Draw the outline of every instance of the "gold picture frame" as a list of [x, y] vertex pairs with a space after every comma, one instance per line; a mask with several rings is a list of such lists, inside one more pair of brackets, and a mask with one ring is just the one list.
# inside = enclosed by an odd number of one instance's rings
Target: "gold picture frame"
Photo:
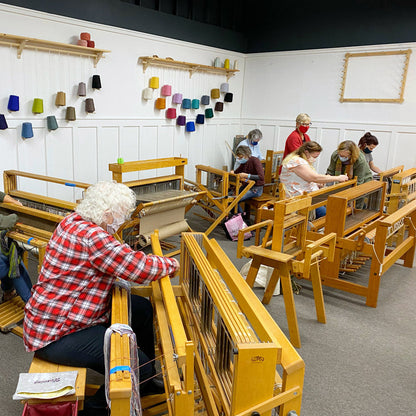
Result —
[[[404, 100], [404, 93], [408, 67], [411, 52], [411, 48], [406, 50], [373, 52], [353, 53], [346, 53], [345, 56], [343, 75], [340, 98], [340, 102], [369, 102], [392, 103], [402, 103]], [[352, 96], [346, 96], [346, 90], [349, 64], [353, 58], [378, 57], [391, 57], [396, 55], [402, 55], [406, 58], [400, 62], [403, 66], [401, 76], [401, 80], [398, 80], [399, 85], [399, 93], [397, 97], [381, 98], [362, 97]], [[351, 75], [349, 81], [350, 83], [354, 82]], [[377, 84], [377, 77], [374, 77], [375, 86]], [[361, 85], [357, 83], [356, 88], [359, 89]], [[386, 84], [383, 82], [379, 82], [379, 84]], [[362, 65], [364, 62], [362, 59], [361, 61]], [[379, 64], [383, 63], [381, 59]], [[390, 86], [382, 85], [388, 88]]]

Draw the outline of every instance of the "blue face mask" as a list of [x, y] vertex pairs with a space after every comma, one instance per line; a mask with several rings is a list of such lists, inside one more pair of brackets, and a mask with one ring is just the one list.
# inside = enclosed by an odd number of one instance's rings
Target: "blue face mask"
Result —
[[372, 153], [372, 149], [371, 151], [370, 149], [366, 147], [363, 151], [364, 151], [364, 153], [368, 154]]
[[249, 159], [242, 158], [238, 158], [237, 161], [241, 164], [245, 164], [248, 160]]
[[349, 157], [345, 157], [339, 156], [340, 161], [342, 162], [346, 162], [351, 158]]
[[251, 141], [251, 144], [254, 146], [258, 145], [258, 141]]

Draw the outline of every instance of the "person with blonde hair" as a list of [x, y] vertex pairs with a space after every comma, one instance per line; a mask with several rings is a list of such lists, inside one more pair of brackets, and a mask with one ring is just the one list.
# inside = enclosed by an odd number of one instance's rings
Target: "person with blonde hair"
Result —
[[305, 113], [300, 113], [296, 118], [296, 127], [294, 131], [290, 134], [286, 140], [283, 158], [284, 158], [288, 155], [293, 152], [297, 149], [304, 143], [310, 141], [310, 137], [306, 134], [312, 124], [311, 119], [309, 115]]
[[350, 140], [346, 140], [339, 144], [337, 150], [334, 151], [331, 156], [329, 165], [326, 172], [328, 174], [337, 176], [345, 173], [350, 179], [357, 177], [357, 183], [358, 185], [372, 180], [372, 173], [363, 153], [354, 142]]
[[[349, 179], [346, 175], [332, 176], [317, 173], [313, 165], [315, 161], [322, 151], [322, 147], [315, 141], [310, 141], [305, 143], [285, 158], [282, 163], [282, 168], [280, 176], [280, 181], [284, 186], [287, 197], [291, 197], [314, 191], [319, 189], [318, 184], [323, 184], [333, 182], [343, 182]], [[316, 219], [326, 214], [326, 207], [320, 207], [316, 209]]]
[[[110, 324], [111, 302], [111, 294], [116, 279], [131, 281], [137, 284], [148, 284], [165, 276], [173, 276], [179, 268], [177, 259], [146, 254], [116, 240], [112, 235], [128, 218], [135, 207], [136, 197], [133, 191], [124, 184], [112, 182], [100, 182], [86, 189], [84, 197], [73, 213], [65, 217], [58, 225], [48, 243], [38, 281], [34, 286], [32, 295], [25, 307], [25, 315], [23, 325], [23, 338], [26, 350], [45, 360], [60, 364], [78, 367], [87, 367], [104, 375], [105, 370], [103, 345], [105, 333]], [[139, 296], [131, 296], [131, 327], [137, 338], [140, 367], [141, 395], [164, 392], [163, 384], [154, 379], [154, 358], [153, 309], [149, 300]]]

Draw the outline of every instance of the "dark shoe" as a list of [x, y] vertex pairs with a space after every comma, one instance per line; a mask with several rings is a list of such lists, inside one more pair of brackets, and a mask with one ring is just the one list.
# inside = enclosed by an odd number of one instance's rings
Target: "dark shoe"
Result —
[[163, 380], [156, 378], [152, 378], [152, 379], [142, 384], [140, 388], [140, 393], [142, 397], [150, 395], [163, 394], [165, 393], [165, 390]]

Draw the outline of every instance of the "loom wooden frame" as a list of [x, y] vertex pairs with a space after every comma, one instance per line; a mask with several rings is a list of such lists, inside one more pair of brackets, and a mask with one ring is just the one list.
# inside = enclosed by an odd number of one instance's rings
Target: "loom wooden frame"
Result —
[[[404, 93], [407, 75], [408, 67], [411, 52], [411, 48], [406, 50], [392, 51], [369, 52], [357, 53], [346, 53], [344, 62], [343, 77], [341, 87], [340, 102], [363, 102], [386, 103], [403, 103], [404, 99]], [[398, 98], [393, 99], [389, 98], [345, 98], [345, 90], [347, 79], [348, 64], [350, 59], [357, 57], [389, 56], [390, 55], [406, 55], [403, 71], [400, 90]]]

